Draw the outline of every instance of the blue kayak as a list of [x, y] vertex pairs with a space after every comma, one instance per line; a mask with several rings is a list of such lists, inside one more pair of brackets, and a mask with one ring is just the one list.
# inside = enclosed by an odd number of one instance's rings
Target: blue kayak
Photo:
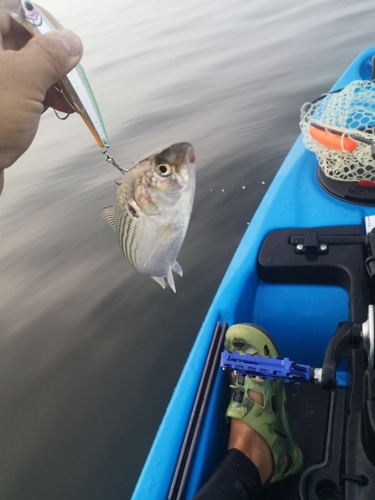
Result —
[[[371, 202], [375, 189], [375, 182], [336, 182], [319, 174], [317, 155], [307, 149], [300, 135], [278, 172], [247, 229], [218, 290], [190, 353], [138, 481], [131, 500], [164, 500], [191, 499], [209, 477], [225, 452], [228, 435], [228, 428], [224, 417], [229, 398], [227, 375], [219, 366], [218, 353], [226, 326], [238, 323], [251, 323], [260, 325], [270, 333], [284, 356], [298, 363], [323, 369], [322, 379], [314, 384], [286, 385], [291, 414], [299, 426], [301, 447], [304, 454], [304, 469], [293, 479], [289, 479], [287, 490], [282, 482], [271, 488], [267, 498], [348, 499], [375, 498], [375, 474], [371, 474], [375, 464], [375, 378], [372, 367], [373, 345], [370, 305], [373, 301], [371, 237], [366, 234], [365, 221], [375, 214], [375, 203]], [[333, 87], [332, 92], [342, 89], [354, 81], [370, 81], [372, 77], [372, 59], [375, 54], [375, 47], [370, 47], [360, 54]], [[179, 492], [172, 491], [176, 482], [183, 484]], [[200, 390], [203, 403], [197, 407], [197, 394]], [[183, 461], [180, 477], [176, 479], [176, 470]], [[190, 453], [188, 458], [181, 457], [181, 450]], [[194, 432], [186, 438], [192, 427]], [[352, 395], [359, 393], [361, 398]]]

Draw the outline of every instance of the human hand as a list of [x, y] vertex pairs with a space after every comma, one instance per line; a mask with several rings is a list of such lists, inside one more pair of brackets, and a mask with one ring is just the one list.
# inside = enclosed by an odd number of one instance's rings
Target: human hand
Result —
[[3, 186], [4, 169], [12, 165], [30, 146], [35, 136], [42, 113], [49, 107], [62, 111], [66, 111], [66, 103], [52, 85], [57, 82], [76, 66], [82, 57], [83, 49], [80, 39], [72, 32], [63, 28], [48, 12], [42, 10], [58, 29], [42, 35], [31, 38], [27, 31], [9, 16], [4, 10], [0, 7], [0, 194]]

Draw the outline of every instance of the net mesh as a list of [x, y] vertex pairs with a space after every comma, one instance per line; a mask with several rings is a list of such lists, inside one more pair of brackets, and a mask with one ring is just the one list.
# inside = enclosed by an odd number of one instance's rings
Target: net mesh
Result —
[[[300, 125], [303, 135], [304, 143], [308, 149], [315, 153], [319, 161], [319, 165], [327, 177], [343, 181], [357, 181], [365, 179], [375, 181], [375, 161], [371, 155], [371, 144], [375, 138], [374, 132], [375, 120], [375, 83], [370, 81], [354, 81], [339, 92], [329, 94], [313, 103], [307, 103], [302, 107]], [[344, 132], [342, 136], [335, 136], [340, 138], [341, 147], [337, 149], [324, 145], [311, 137], [309, 132], [312, 122], [324, 128], [331, 127], [338, 131]], [[344, 136], [357, 139], [358, 144], [353, 151], [345, 151], [343, 140]], [[359, 141], [360, 137], [365, 142]]]

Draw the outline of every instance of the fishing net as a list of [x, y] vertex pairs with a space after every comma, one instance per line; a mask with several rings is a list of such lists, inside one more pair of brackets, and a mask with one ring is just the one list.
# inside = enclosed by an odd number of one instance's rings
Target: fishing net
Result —
[[375, 181], [375, 83], [371, 81], [354, 81], [340, 91], [328, 94], [311, 103], [307, 103], [302, 107], [300, 125], [303, 135], [304, 143], [308, 149], [315, 153], [319, 161], [319, 165], [326, 176], [336, 180], [347, 181], [359, 181], [364, 179]]

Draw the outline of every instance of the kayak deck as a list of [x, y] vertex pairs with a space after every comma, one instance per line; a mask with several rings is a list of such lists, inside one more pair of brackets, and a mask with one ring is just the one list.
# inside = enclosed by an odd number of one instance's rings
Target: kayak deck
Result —
[[[273, 336], [283, 355], [297, 362], [321, 368], [326, 348], [339, 322], [350, 319], [348, 291], [338, 285], [320, 284], [271, 283], [261, 280], [258, 267], [258, 253], [266, 236], [275, 229], [354, 225], [364, 227], [364, 217], [375, 214], [375, 208], [347, 203], [334, 198], [321, 188], [317, 179], [317, 161], [314, 154], [307, 151], [300, 136], [284, 162], [254, 216], [236, 252], [214, 299], [192, 349], [164, 417], [131, 500], [158, 500], [168, 498], [168, 493], [188, 423], [215, 326], [217, 322], [232, 324], [245, 322], [261, 325]], [[211, 473], [225, 452], [228, 436], [228, 429], [224, 417], [229, 398], [227, 375], [218, 368], [198, 443], [184, 499], [191, 499]], [[304, 468], [323, 459], [329, 393], [316, 386], [291, 386], [287, 387], [288, 407], [299, 428], [299, 440], [304, 456]], [[371, 79], [371, 58], [375, 53], [375, 47], [371, 47], [358, 56], [333, 88], [338, 90], [354, 79]], [[301, 473], [269, 489], [265, 498], [298, 498], [298, 481]]]

